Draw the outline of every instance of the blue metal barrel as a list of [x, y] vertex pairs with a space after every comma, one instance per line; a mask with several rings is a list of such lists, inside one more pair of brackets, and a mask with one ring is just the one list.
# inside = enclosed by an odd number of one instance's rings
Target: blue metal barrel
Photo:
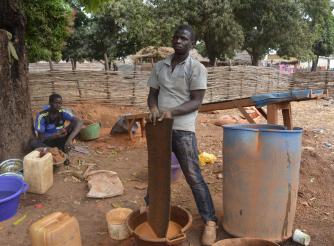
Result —
[[302, 128], [296, 128], [292, 130], [286, 130], [283, 126], [275, 125], [248, 124], [246, 125], [230, 125], [224, 126], [223, 153], [223, 208], [224, 212], [223, 223], [223, 227], [229, 234], [239, 237], [254, 237], [274, 241], [280, 241], [291, 237], [295, 215], [299, 178], [299, 174], [301, 155], [301, 150]]

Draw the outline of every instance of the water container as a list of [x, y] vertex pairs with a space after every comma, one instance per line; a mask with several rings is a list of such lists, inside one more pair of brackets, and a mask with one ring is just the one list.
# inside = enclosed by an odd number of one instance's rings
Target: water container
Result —
[[21, 178], [14, 176], [0, 176], [0, 222], [4, 220], [8, 219], [15, 215], [19, 206], [20, 196], [23, 193], [27, 191], [28, 187], [28, 185]]
[[122, 240], [127, 239], [130, 235], [130, 233], [126, 223], [126, 220], [130, 213], [132, 213], [132, 210], [128, 208], [117, 208], [110, 210], [106, 215], [106, 219], [107, 221], [109, 234], [112, 239], [117, 240]]
[[70, 214], [59, 212], [55, 212], [48, 215], [34, 223], [30, 227], [29, 232], [32, 243], [32, 246], [81, 246], [81, 239], [79, 226], [78, 222], [75, 217], [68, 215]]
[[251, 237], [259, 238], [271, 241], [280, 241], [291, 237], [296, 208], [299, 179], [299, 174], [301, 155], [302, 128], [297, 128], [290, 130], [286, 130], [283, 126], [273, 125], [261, 125], [251, 124], [249, 125], [236, 125], [224, 126], [223, 153], [223, 162], [224, 166], [223, 177], [223, 208], [224, 212], [223, 223], [224, 229], [230, 234], [237, 237]]
[[53, 184], [53, 161], [52, 154], [48, 153], [42, 157], [40, 157], [40, 152], [35, 150], [25, 156], [23, 161], [24, 177], [25, 181], [29, 184], [30, 188], [29, 188], [28, 192], [40, 194], [44, 194]]

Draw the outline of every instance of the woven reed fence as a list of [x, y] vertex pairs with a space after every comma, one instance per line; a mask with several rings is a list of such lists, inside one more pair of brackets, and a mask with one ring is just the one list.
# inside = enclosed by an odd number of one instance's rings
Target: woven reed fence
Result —
[[[71, 104], [81, 102], [86, 102], [119, 105], [131, 105], [146, 108], [146, 98], [148, 93], [147, 82], [150, 72], [146, 71], [134, 72], [129, 72], [81, 71], [53, 71], [55, 72], [31, 73], [29, 76], [30, 89], [32, 106], [36, 108], [47, 103], [49, 94], [56, 92], [62, 95], [67, 104]], [[248, 66], [233, 66], [231, 67], [220, 67], [208, 68], [208, 89], [205, 97], [204, 102], [214, 102], [249, 97], [253, 95], [273, 92], [288, 91], [292, 89], [323, 89], [328, 88], [331, 92], [334, 87], [334, 72], [326, 71], [297, 73], [292, 76], [284, 75], [280, 74], [278, 70], [272, 68]]]

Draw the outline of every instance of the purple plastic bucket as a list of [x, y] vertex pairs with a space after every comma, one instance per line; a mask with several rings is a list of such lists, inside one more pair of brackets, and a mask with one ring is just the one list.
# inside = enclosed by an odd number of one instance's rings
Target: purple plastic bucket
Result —
[[175, 152], [172, 152], [171, 161], [171, 179], [173, 182], [178, 180], [181, 174], [181, 170], [179, 162], [177, 158], [174, 153]]
[[25, 192], [26, 192], [29, 186], [21, 179], [15, 176], [0, 176], [0, 221], [3, 221], [10, 218], [16, 214], [19, 203], [20, 195]]

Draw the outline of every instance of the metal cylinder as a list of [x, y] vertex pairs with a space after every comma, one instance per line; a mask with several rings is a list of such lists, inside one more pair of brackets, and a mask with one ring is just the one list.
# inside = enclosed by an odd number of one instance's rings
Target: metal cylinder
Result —
[[280, 241], [291, 237], [295, 214], [299, 179], [299, 174], [301, 155], [301, 150], [302, 128], [296, 128], [292, 130], [285, 130], [284, 126], [270, 125], [248, 124], [250, 125], [236, 125], [224, 126], [223, 169], [223, 208], [224, 212], [223, 223], [223, 227], [229, 234], [239, 237], [254, 237], [272, 241]]

